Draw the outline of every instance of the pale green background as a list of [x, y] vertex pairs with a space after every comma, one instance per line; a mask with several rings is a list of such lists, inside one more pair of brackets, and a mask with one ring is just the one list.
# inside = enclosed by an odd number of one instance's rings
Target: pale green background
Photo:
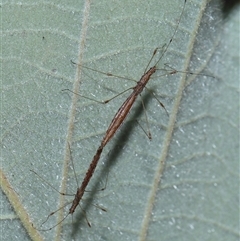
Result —
[[[75, 193], [77, 185], [69, 162], [67, 140], [71, 143], [72, 154], [78, 179], [80, 183], [108, 125], [127, 94], [123, 95], [105, 106], [61, 91], [65, 88], [69, 88], [89, 97], [105, 100], [133, 85], [132, 81], [113, 78], [88, 70], [79, 68], [71, 64], [70, 60], [86, 65], [92, 68], [137, 80], [141, 77], [154, 49], [162, 46], [170, 40], [184, 3], [179, 0], [166, 1], [154, 0], [146, 1], [112, 0], [87, 2], [72, 0], [68, 1], [23, 1], [19, 2], [7, 1], [2, 3], [2, 38], [1, 135], [1, 169], [19, 199], [14, 207], [20, 216], [15, 214], [6, 196], [1, 193], [1, 240], [125, 240], [147, 240], [151, 241], [190, 240], [203, 241], [207, 240], [230, 241], [239, 240], [239, 54], [239, 8], [230, 13], [229, 18], [223, 20], [219, 1], [214, 0], [206, 7], [208, 1], [188, 0], [177, 34], [158, 67], [162, 68], [164, 63], [168, 63], [177, 70], [183, 71], [190, 70], [204, 76], [186, 76], [182, 74], [160, 77], [163, 72], [157, 71], [148, 85], [165, 105], [170, 114], [170, 119], [146, 90], [143, 94], [153, 140], [149, 141], [135, 120], [139, 120], [146, 130], [144, 114], [139, 100], [127, 120], [118, 133], [104, 151], [95, 175], [88, 188], [91, 192], [92, 201], [83, 200], [82, 204], [93, 227], [89, 229], [79, 207], [73, 217], [74, 226], [70, 216], [60, 225], [52, 231], [35, 233], [31, 223], [38, 227], [50, 212], [56, 210], [64, 199], [29, 170], [34, 170], [57, 189], [62, 186], [61, 192]], [[63, 213], [59, 213], [46, 223], [46, 228], [54, 225]], [[106, 173], [109, 173], [106, 191], [101, 192], [96, 191], [106, 183]], [[98, 204], [106, 208], [106, 214], [90, 204]], [[29, 221], [20, 220], [25, 214], [29, 214]], [[30, 233], [29, 237], [23, 223]]]

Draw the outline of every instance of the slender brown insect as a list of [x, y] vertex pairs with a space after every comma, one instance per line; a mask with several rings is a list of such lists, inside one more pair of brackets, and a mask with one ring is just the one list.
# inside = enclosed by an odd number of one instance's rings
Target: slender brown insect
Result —
[[[86, 188], [95, 170], [102, 153], [103, 149], [106, 145], [111, 139], [119, 128], [125, 119], [134, 103], [136, 99], [141, 93], [150, 79], [153, 74], [157, 71], [157, 65], [162, 58], [166, 52], [174, 37], [176, 33], [184, 11], [187, 0], [184, 0], [183, 8], [176, 27], [172, 36], [167, 45], [166, 44], [162, 53], [157, 61], [153, 67], [148, 68], [154, 56], [157, 52], [158, 48], [155, 49], [151, 58], [145, 70], [143, 75], [137, 83], [135, 87], [132, 88], [133, 90], [129, 97], [127, 98], [118, 110], [111, 122], [102, 140], [100, 145], [97, 150], [91, 162], [83, 180], [80, 187], [78, 188], [71, 206], [68, 213], [66, 217], [49, 229], [45, 229], [44, 231], [52, 229], [62, 222], [69, 214], [73, 214], [76, 208], [79, 204], [82, 198]], [[173, 70], [167, 74], [174, 74], [180, 71]], [[47, 219], [59, 210], [59, 209], [49, 214]], [[165, 106], [159, 101], [159, 103], [164, 109], [167, 113]], [[64, 89], [63, 91], [67, 90], [75, 94], [77, 94], [68, 89]], [[115, 76], [108, 73], [107, 76]], [[104, 73], [97, 70], [93, 70], [97, 72]], [[89, 226], [91, 225], [87, 220]], [[103, 102], [106, 103], [110, 100]], [[92, 69], [87, 67], [85, 68]]]
[[[77, 190], [75, 197], [69, 210], [69, 214], [75, 213], [74, 212], [81, 199], [90, 180], [94, 172], [104, 147], [110, 140], [114, 135], [121, 125], [128, 114], [136, 99], [141, 93], [153, 74], [157, 71], [157, 65], [167, 50], [172, 41], [177, 30], [178, 26], [183, 14], [186, 2], [186, 0], [184, 2], [183, 9], [179, 18], [177, 27], [176, 27], [171, 39], [166, 46], [160, 57], [153, 67], [149, 68], [149, 70], [145, 71], [141, 78], [137, 83], [129, 97], [127, 98], [118, 110], [114, 117], [105, 134], [102, 140], [100, 145], [97, 150], [92, 160], [81, 185]], [[152, 57], [149, 62], [146, 68], [147, 69], [154, 56], [156, 53], [158, 48], [156, 48], [153, 53]], [[160, 102], [161, 106], [166, 110], [163, 104]]]
[[125, 101], [119, 109], [115, 115], [102, 140], [100, 146], [99, 146], [95, 155], [87, 171], [84, 179], [81, 185], [77, 190], [77, 192], [73, 201], [71, 208], [69, 209], [69, 213], [72, 214], [75, 210], [80, 201], [89, 182], [94, 172], [104, 147], [110, 140], [123, 122], [130, 110], [137, 97], [142, 91], [149, 80], [151, 76], [156, 70], [156, 66], [154, 66], [148, 70], [141, 78], [137, 83], [137, 85], [133, 88], [133, 92], [131, 94]]

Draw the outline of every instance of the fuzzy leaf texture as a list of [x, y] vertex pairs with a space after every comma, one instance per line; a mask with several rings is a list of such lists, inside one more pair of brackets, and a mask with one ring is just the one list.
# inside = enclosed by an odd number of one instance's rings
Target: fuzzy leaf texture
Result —
[[[75, 194], [100, 143], [102, 138], [114, 115], [131, 90], [114, 99], [107, 104], [101, 104], [63, 90], [69, 89], [87, 97], [101, 101], [106, 100], [135, 85], [132, 79], [139, 80], [152, 56], [154, 49], [159, 48], [150, 65], [154, 65], [174, 32], [183, 7], [183, 0], [161, 1], [157, 0], [147, 1], [79, 1], [24, 1], [20, 2], [2, 1], [2, 40], [1, 132], [1, 240], [109, 240], [152, 241], [189, 240], [204, 241], [208, 240], [235, 241], [239, 239], [239, 58], [239, 7], [230, 12], [227, 18], [223, 18], [220, 1], [188, 0], [176, 34], [165, 54], [157, 65], [158, 69], [139, 98], [122, 126], [105, 148], [79, 208], [51, 231], [38, 231], [34, 228], [50, 228], [67, 215], [70, 205], [53, 215], [41, 226], [49, 214], [73, 199], [73, 196], [61, 196], [53, 187], [63, 193]], [[164, 104], [170, 116], [161, 108], [151, 92]], [[152, 136], [151, 142], [141, 128], [148, 131], [147, 122]], [[168, 75], [166, 64], [178, 72]], [[86, 69], [82, 65], [102, 71], [102, 73]], [[71, 158], [74, 164], [78, 185], [74, 174]], [[126, 79], [108, 76], [107, 72]], [[87, 227], [86, 216], [92, 227]], [[41, 179], [30, 170], [34, 171], [46, 181]], [[105, 191], [98, 191], [106, 185]], [[98, 207], [106, 208], [107, 212]]]

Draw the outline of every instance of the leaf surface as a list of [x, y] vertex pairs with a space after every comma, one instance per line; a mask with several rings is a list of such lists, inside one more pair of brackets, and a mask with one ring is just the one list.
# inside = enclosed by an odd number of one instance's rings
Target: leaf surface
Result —
[[[137, 119], [146, 131], [148, 129], [140, 98], [136, 103], [126, 121], [105, 149], [81, 205], [92, 227], [88, 227], [84, 214], [79, 207], [73, 215], [73, 219], [69, 216], [55, 228], [46, 232], [36, 230], [52, 211], [56, 210], [74, 197], [61, 195], [51, 188], [49, 184], [64, 193], [74, 194], [80, 184], [108, 126], [119, 107], [129, 94], [128, 92], [104, 105], [62, 90], [68, 88], [82, 95], [102, 101], [110, 98], [134, 85], [129, 79], [139, 80], [152, 56], [154, 49], [158, 47], [159, 51], [151, 64], [161, 55], [161, 49], [171, 38], [182, 10], [183, 1], [84, 1], [42, 2], [2, 3], [2, 44], [1, 149], [1, 198], [2, 202], [1, 221], [3, 240], [194, 240], [239, 240], [239, 168], [239, 7], [232, 11], [227, 19], [223, 20], [219, 1], [188, 1], [177, 32], [171, 44], [158, 65], [158, 69], [148, 84], [148, 88], [163, 102], [169, 113], [169, 118], [148, 90], [142, 94], [152, 137], [150, 142], [135, 120]], [[50, 228], [68, 214], [69, 206], [55, 214], [44, 224], [43, 228]], [[126, 78], [126, 80], [109, 76], [72, 64], [70, 60], [85, 66]], [[163, 77], [164, 63], [180, 72]], [[78, 184], [75, 179], [70, 156], [74, 163]], [[107, 209], [106, 213], [91, 204], [97, 204]], [[37, 172], [46, 182], [42, 181], [31, 170]], [[187, 70], [199, 75], [185, 74]], [[107, 183], [105, 191], [98, 191]]]

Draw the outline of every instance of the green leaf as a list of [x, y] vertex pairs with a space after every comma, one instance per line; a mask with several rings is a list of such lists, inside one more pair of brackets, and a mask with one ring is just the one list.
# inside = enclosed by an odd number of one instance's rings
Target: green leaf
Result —
[[[140, 97], [125, 122], [115, 136], [105, 148], [95, 173], [80, 204], [85, 213], [77, 207], [72, 219], [70, 215], [54, 229], [45, 232], [37, 231], [50, 213], [62, 206], [74, 197], [60, 195], [52, 187], [64, 193], [75, 194], [84, 177], [90, 163], [115, 113], [129, 94], [128, 92], [104, 105], [62, 90], [68, 88], [80, 94], [100, 101], [108, 99], [135, 84], [131, 81], [108, 76], [71, 63], [75, 62], [103, 72], [138, 80], [144, 72], [155, 48], [160, 48], [151, 65], [161, 54], [161, 48], [170, 41], [183, 7], [183, 1], [91, 1], [81, 2], [72, 0], [55, 3], [46, 1], [37, 3], [25, 2], [18, 3], [6, 2], [2, 4], [2, 28], [1, 143], [1, 198], [2, 202], [1, 217], [2, 240], [194, 240], [239, 240], [239, 235], [239, 112], [239, 6], [230, 13], [227, 19], [222, 18], [220, 1], [187, 1], [177, 32], [166, 53], [157, 65], [158, 69], [148, 84], [148, 89], [152, 90], [169, 112], [169, 118], [147, 90], [142, 95], [152, 136], [150, 142], [135, 120], [137, 119], [146, 131], [148, 129]], [[71, 206], [67, 206], [49, 218], [42, 228], [50, 228], [65, 217]], [[163, 76], [163, 68], [166, 63], [179, 72], [171, 75]], [[71, 161], [71, 153], [79, 185], [76, 182]], [[108, 210], [103, 212], [91, 204], [96, 204]], [[45, 181], [29, 170], [37, 172]], [[98, 191], [107, 183], [105, 191]], [[198, 75], [185, 74], [187, 70]], [[93, 227], [88, 227], [86, 217]]]

